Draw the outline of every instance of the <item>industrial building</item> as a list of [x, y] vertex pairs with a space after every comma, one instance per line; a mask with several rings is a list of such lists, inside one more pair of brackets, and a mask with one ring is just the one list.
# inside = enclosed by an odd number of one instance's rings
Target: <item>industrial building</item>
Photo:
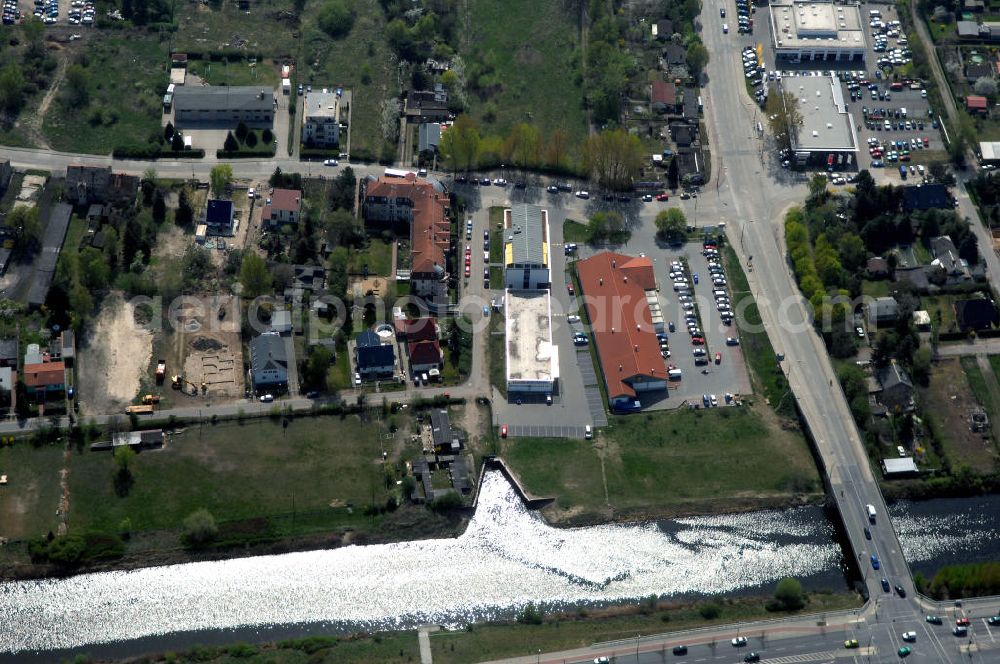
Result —
[[303, 105], [303, 120], [302, 141], [306, 147], [314, 148], [333, 148], [339, 146], [339, 121], [341, 96], [324, 89], [320, 91], [306, 93]]
[[776, 60], [796, 63], [805, 62], [864, 62], [866, 43], [860, 8], [857, 4], [844, 4], [820, 0], [779, 0], [768, 5], [771, 31]]
[[832, 76], [784, 76], [780, 83], [780, 92], [789, 93], [797, 100], [802, 121], [799, 127], [791, 127], [791, 144], [797, 166], [821, 167], [827, 170], [840, 170], [857, 167], [858, 140], [853, 119], [844, 100], [841, 86], [837, 78]]
[[549, 289], [551, 285], [549, 245], [548, 211], [538, 206], [523, 204], [505, 210], [503, 235], [504, 243], [504, 273], [505, 289], [528, 290]]
[[276, 100], [272, 89], [258, 86], [181, 86], [174, 91], [174, 125], [179, 128], [202, 127], [235, 128], [241, 121], [249, 127], [262, 128], [272, 126], [276, 107]]
[[667, 368], [661, 353], [656, 333], [662, 331], [663, 320], [658, 307], [651, 307], [650, 303], [657, 304], [655, 277], [651, 259], [644, 256], [634, 257], [612, 252], [603, 252], [577, 263], [578, 276], [606, 385], [609, 405], [613, 411], [624, 412], [635, 410], [637, 398], [642, 393], [668, 390]]

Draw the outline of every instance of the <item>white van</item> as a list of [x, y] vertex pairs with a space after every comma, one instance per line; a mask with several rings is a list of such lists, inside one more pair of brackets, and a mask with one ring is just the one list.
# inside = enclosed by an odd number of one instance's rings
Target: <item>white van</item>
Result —
[[871, 18], [876, 18], [881, 16], [881, 11], [877, 9], [873, 9], [868, 11]]
[[678, 381], [682, 379], [682, 371], [679, 369], [673, 369], [668, 371], [668, 379], [672, 381]]
[[585, 439], [589, 439], [588, 440], [593, 438], [593, 432], [592, 425], [589, 424], [585, 426]]
[[869, 503], [866, 507], [869, 521], [874, 524], [876, 520], [876, 511], [874, 506]]

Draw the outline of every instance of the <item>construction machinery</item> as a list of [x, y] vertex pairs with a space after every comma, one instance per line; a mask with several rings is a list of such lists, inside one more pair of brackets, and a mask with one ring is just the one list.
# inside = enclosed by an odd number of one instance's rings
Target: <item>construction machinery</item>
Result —
[[[196, 397], [199, 393], [199, 389], [196, 384], [188, 380], [182, 375], [174, 375], [172, 378], [172, 388], [189, 394]], [[201, 394], [207, 393], [207, 382], [201, 382]], [[188, 392], [183, 388], [190, 387], [190, 392]]]
[[165, 379], [165, 366], [166, 364], [164, 359], [159, 359], [157, 365], [155, 374], [156, 384], [158, 385], [162, 385]]
[[161, 397], [158, 395], [148, 394], [143, 396], [141, 400], [142, 404], [147, 405], [151, 405], [158, 404]]

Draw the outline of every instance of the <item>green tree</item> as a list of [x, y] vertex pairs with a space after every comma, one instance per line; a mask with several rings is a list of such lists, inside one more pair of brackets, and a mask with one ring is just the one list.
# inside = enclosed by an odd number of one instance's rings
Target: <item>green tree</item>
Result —
[[215, 539], [218, 533], [218, 529], [214, 517], [207, 509], [202, 508], [189, 515], [184, 521], [183, 539], [186, 544], [195, 548], [207, 545]]
[[920, 385], [925, 387], [929, 384], [931, 361], [932, 354], [930, 349], [926, 346], [922, 346], [914, 353], [911, 370], [914, 381]]
[[693, 77], [699, 78], [709, 60], [709, 51], [699, 39], [693, 39], [687, 49], [686, 58], [689, 70]]
[[765, 106], [768, 125], [770, 132], [775, 139], [780, 149], [791, 149], [792, 139], [796, 136], [802, 124], [802, 115], [799, 109], [797, 97], [791, 92], [769, 95]]
[[220, 164], [212, 168], [210, 172], [210, 188], [213, 197], [220, 198], [225, 194], [228, 187], [231, 183], [233, 179], [233, 173], [232, 166], [227, 164]]
[[608, 241], [614, 243], [622, 243], [628, 240], [629, 233], [622, 215], [614, 211], [599, 211], [592, 216], [588, 224], [590, 242]]
[[244, 122], [240, 121], [237, 126], [235, 130], [235, 137], [241, 144], [245, 141], [247, 136], [249, 132], [249, 128], [247, 126]]
[[556, 169], [564, 168], [567, 157], [569, 137], [566, 131], [558, 126], [552, 133], [549, 138], [546, 149], [546, 162], [549, 167]]
[[320, 28], [332, 37], [338, 37], [347, 34], [353, 26], [355, 14], [352, 6], [346, 0], [326, 0], [320, 9], [317, 21]]
[[186, 226], [191, 224], [193, 220], [193, 208], [190, 202], [190, 198], [186, 187], [180, 190], [178, 207], [175, 213], [175, 223], [182, 226]]
[[677, 208], [669, 208], [658, 213], [655, 219], [655, 225], [657, 229], [657, 237], [662, 240], [667, 242], [674, 243], [683, 241], [686, 237], [687, 229], [687, 221], [683, 212]]
[[250, 132], [246, 137], [245, 141], [245, 145], [249, 148], [254, 149], [257, 145], [258, 141], [256, 133]]
[[10, 61], [0, 72], [0, 107], [10, 116], [16, 115], [24, 105], [26, 84], [20, 65]]
[[183, 136], [180, 132], [174, 132], [171, 139], [171, 150], [176, 151], [181, 151], [185, 148]]
[[472, 169], [478, 164], [481, 138], [476, 122], [466, 115], [459, 115], [450, 129], [442, 135], [440, 149], [445, 162], [452, 171], [463, 170], [467, 171]]
[[323, 346], [317, 345], [312, 348], [308, 355], [303, 367], [302, 375], [304, 383], [307, 387], [317, 390], [325, 390], [327, 386], [326, 380], [329, 369], [333, 361], [333, 354], [330, 350]]
[[232, 132], [228, 132], [226, 137], [224, 141], [223, 149], [228, 152], [235, 152], [239, 150], [239, 143], [234, 136]]
[[772, 610], [791, 611], [797, 611], [805, 606], [805, 598], [801, 584], [797, 579], [791, 578], [784, 578], [778, 583], [774, 593], [774, 603], [767, 608]]
[[78, 64], [74, 64], [67, 67], [65, 74], [65, 83], [66, 99], [69, 105], [77, 108], [85, 106], [89, 103], [89, 94], [90, 74], [85, 68]]
[[584, 146], [584, 165], [591, 178], [603, 186], [615, 190], [623, 190], [631, 188], [635, 178], [641, 170], [643, 163], [643, 148], [638, 138], [621, 129], [606, 130], [588, 137]]
[[269, 146], [274, 140], [273, 131], [269, 128], [264, 128], [261, 133], [261, 142]]
[[164, 135], [164, 140], [169, 141], [173, 139], [175, 132], [175, 128], [172, 122], [168, 121], [164, 128], [163, 137]]
[[525, 168], [538, 164], [540, 153], [540, 135], [536, 126], [525, 123], [519, 123], [513, 127], [503, 145], [504, 159], [518, 167]]
[[111, 268], [103, 252], [93, 247], [86, 247], [80, 250], [78, 257], [79, 276], [82, 283], [91, 291], [102, 291], [110, 285]]
[[182, 261], [182, 279], [185, 288], [195, 288], [211, 275], [214, 270], [214, 265], [209, 251], [196, 244], [191, 244], [185, 251]]
[[248, 252], [244, 254], [240, 270], [240, 281], [243, 287], [243, 295], [251, 298], [259, 296], [271, 290], [271, 277], [264, 259], [259, 255], [253, 252]]
[[165, 199], [162, 189], [157, 188], [154, 194], [151, 213], [154, 221], [158, 224], [162, 223], [165, 219], [166, 215], [166, 206]]

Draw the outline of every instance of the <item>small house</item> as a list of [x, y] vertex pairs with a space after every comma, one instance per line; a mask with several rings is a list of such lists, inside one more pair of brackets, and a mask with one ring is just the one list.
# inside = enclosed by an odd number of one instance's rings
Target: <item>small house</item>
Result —
[[893, 358], [887, 366], [878, 371], [878, 379], [882, 389], [878, 394], [878, 401], [890, 411], [911, 411], [914, 407], [913, 395], [914, 391], [912, 383], [903, 368]]
[[982, 62], [980, 63], [970, 63], [965, 66], [965, 76], [968, 81], [973, 84], [981, 78], [993, 78], [993, 65], [988, 62]]
[[18, 347], [18, 339], [15, 337], [0, 339], [0, 367], [10, 367], [16, 369], [18, 365], [19, 354]]
[[278, 333], [280, 335], [290, 335], [293, 329], [292, 318], [292, 312], [286, 309], [282, 309], [273, 312], [270, 325], [271, 331]]
[[931, 239], [931, 251], [933, 258], [930, 266], [946, 279], [949, 283], [957, 283], [970, 280], [971, 276], [967, 262], [960, 257], [957, 249], [949, 236], [938, 236]]
[[390, 377], [395, 374], [395, 359], [394, 346], [390, 344], [383, 344], [380, 337], [374, 331], [368, 330], [358, 335], [356, 339], [356, 370], [364, 380], [373, 380]]
[[884, 257], [872, 257], [867, 261], [866, 268], [866, 273], [869, 278], [876, 279], [886, 278], [890, 275], [889, 263]]
[[288, 373], [289, 359], [287, 354], [285, 340], [278, 334], [274, 332], [265, 332], [252, 340], [250, 344], [251, 366], [251, 375], [254, 389], [257, 393], [288, 389]]
[[218, 235], [232, 235], [234, 232], [234, 221], [235, 209], [232, 200], [210, 199], [207, 203], [204, 213], [204, 223], [207, 227], [210, 233]]
[[662, 19], [655, 22], [652, 26], [653, 36], [659, 41], [667, 41], [671, 40], [674, 33], [674, 29], [671, 20], [667, 19]]
[[677, 92], [676, 85], [671, 82], [660, 80], [654, 80], [651, 86], [651, 107], [653, 112], [661, 114], [675, 112], [677, 105]]
[[877, 298], [868, 304], [868, 325], [874, 327], [890, 325], [897, 321], [899, 313], [899, 309], [897, 301], [892, 296], [886, 296]]
[[410, 373], [413, 375], [433, 369], [440, 369], [442, 361], [442, 354], [440, 343], [436, 340], [430, 340], [410, 342], [407, 346], [410, 365]]
[[61, 361], [45, 361], [35, 364], [24, 364], [24, 381], [28, 394], [42, 401], [47, 396], [62, 393], [65, 389], [65, 364]]
[[266, 227], [271, 228], [283, 225], [297, 225], [300, 219], [301, 205], [301, 190], [281, 189], [276, 188], [267, 200], [262, 212], [262, 222]]
[[965, 99], [966, 110], [973, 114], [984, 115], [988, 113], [988, 102], [987, 98], [979, 95], [968, 95]]

